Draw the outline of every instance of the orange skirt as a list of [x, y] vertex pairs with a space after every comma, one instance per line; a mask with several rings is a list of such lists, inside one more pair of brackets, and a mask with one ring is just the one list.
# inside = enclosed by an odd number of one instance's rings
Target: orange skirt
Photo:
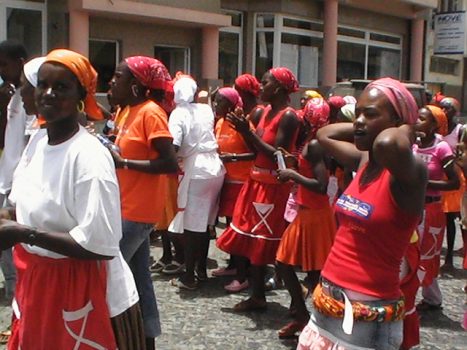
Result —
[[328, 203], [321, 209], [311, 209], [303, 206], [299, 206], [297, 216], [284, 233], [276, 255], [276, 260], [282, 263], [295, 266], [301, 266], [303, 271], [321, 270], [331, 249], [334, 239], [336, 228], [333, 212], [329, 204]]
[[457, 171], [459, 177], [460, 183], [460, 189], [451, 191], [446, 191], [442, 192], [443, 213], [461, 212], [461, 203], [463, 195], [465, 191], [465, 179], [463, 175], [462, 171]]
[[170, 176], [169, 174], [167, 184], [167, 195], [165, 199], [165, 206], [163, 212], [161, 216], [161, 220], [156, 224], [154, 228], [162, 231], [167, 230], [170, 224], [175, 216], [177, 212], [177, 198], [178, 184], [178, 180], [177, 176]]

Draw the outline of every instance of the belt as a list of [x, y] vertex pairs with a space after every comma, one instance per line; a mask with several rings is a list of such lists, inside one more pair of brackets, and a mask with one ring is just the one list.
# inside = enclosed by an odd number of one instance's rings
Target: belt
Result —
[[425, 202], [426, 204], [438, 202], [441, 200], [441, 196], [425, 196]]
[[316, 288], [313, 294], [313, 302], [314, 308], [322, 314], [337, 318], [343, 318], [342, 328], [346, 334], [352, 334], [352, 330], [354, 321], [381, 322], [388, 322], [397, 321], [403, 319], [405, 311], [405, 303], [403, 297], [392, 303], [377, 305], [368, 305], [363, 302], [355, 301], [351, 301], [344, 289], [334, 285], [323, 278]]

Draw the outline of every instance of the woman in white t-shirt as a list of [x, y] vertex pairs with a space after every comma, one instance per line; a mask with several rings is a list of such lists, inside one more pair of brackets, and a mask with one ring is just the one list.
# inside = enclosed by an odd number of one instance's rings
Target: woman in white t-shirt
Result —
[[69, 50], [55, 50], [48, 54], [38, 73], [38, 85], [35, 91], [36, 106], [47, 123], [47, 135], [38, 140], [33, 154], [24, 154], [15, 174], [10, 200], [16, 207], [0, 212], [0, 249], [14, 246], [14, 258], [18, 273], [18, 282], [13, 307], [15, 315], [8, 349], [70, 349], [85, 346], [98, 349], [144, 349], [145, 345], [136, 287], [131, 273], [120, 252], [121, 224], [118, 184], [112, 159], [108, 151], [78, 123], [79, 112], [83, 111], [96, 117], [99, 111], [94, 98], [97, 74], [85, 57]]
[[177, 151], [177, 155], [181, 161], [183, 173], [178, 189], [177, 204], [179, 209], [169, 228], [170, 232], [183, 233], [185, 241], [185, 273], [179, 278], [171, 281], [172, 285], [185, 289], [193, 290], [197, 288], [197, 281], [207, 280], [206, 261], [208, 253], [210, 236], [207, 230], [209, 225], [213, 225], [217, 214], [219, 194], [223, 183], [225, 170], [217, 151], [218, 146], [214, 133], [214, 115], [212, 109], [206, 104], [194, 103], [194, 97], [197, 90], [197, 84], [191, 77], [182, 75], [175, 78], [174, 91], [174, 100], [177, 106], [170, 116], [169, 121], [169, 129], [173, 137], [173, 143]]

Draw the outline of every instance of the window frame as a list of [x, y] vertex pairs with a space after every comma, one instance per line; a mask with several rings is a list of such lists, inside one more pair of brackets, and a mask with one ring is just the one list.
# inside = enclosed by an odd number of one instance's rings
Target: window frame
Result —
[[241, 21], [241, 26], [235, 26], [223, 27], [218, 30], [221, 32], [233, 34], [238, 34], [238, 52], [237, 75], [241, 75], [243, 72], [243, 41], [244, 19], [244, 13], [240, 11], [228, 10], [221, 11], [226, 15], [234, 14], [236, 15], [240, 15]]
[[[121, 44], [119, 40], [115, 39], [108, 39], [96, 38], [90, 37], [88, 40], [88, 46], [89, 45], [91, 41], [107, 42], [111, 42], [116, 44], [116, 49], [115, 64], [114, 71], [120, 62], [121, 58], [121, 47], [120, 49]], [[101, 97], [106, 97], [108, 93], [104, 92], [96, 92], [96, 96]], [[90, 61], [90, 56], [89, 59]]]
[[[153, 57], [155, 57], [155, 51], [154, 53], [156, 47], [174, 49], [182, 49], [186, 50], [186, 54], [184, 60], [184, 64], [186, 68], [183, 73], [190, 74], [191, 74], [191, 48], [188, 46], [175, 45], [159, 44], [154, 44], [153, 46], [152, 44], [153, 50]], [[171, 67], [167, 67], [168, 71]]]
[[0, 41], [7, 40], [7, 8], [26, 10], [39, 11], [41, 14], [41, 54], [44, 55], [47, 53], [47, 0], [42, 3], [32, 2], [24, 0], [0, 0], [0, 24]]

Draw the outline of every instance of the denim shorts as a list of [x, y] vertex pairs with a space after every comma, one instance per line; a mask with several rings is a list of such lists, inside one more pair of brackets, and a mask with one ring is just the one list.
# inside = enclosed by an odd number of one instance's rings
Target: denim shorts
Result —
[[[398, 350], [402, 342], [403, 334], [403, 321], [387, 322], [377, 322], [355, 321], [353, 327], [352, 334], [349, 335], [344, 332], [342, 328], [343, 319], [327, 316], [322, 314], [315, 309], [313, 309], [308, 327], [313, 325], [324, 332], [318, 332], [332, 341], [349, 349], [366, 349], [389, 350]], [[373, 306], [381, 305], [391, 303], [391, 301], [380, 300], [364, 302], [364, 303]]]

